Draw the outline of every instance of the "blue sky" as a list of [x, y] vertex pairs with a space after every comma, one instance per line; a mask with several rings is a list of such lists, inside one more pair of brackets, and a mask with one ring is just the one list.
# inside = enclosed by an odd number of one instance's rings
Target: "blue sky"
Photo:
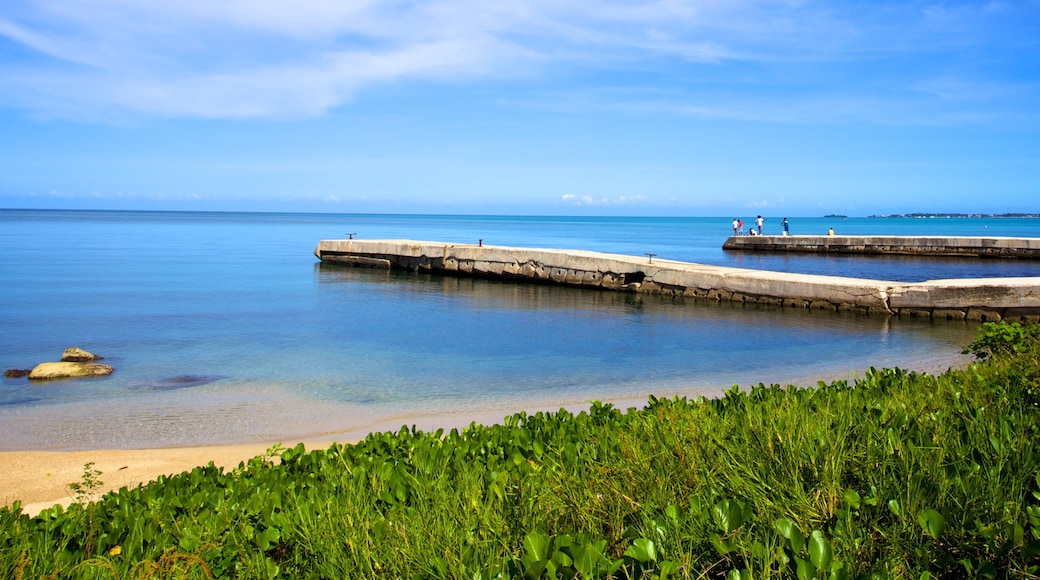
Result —
[[624, 1], [532, 0], [526, 2], [353, 0], [5, 0], [0, 6], [0, 208], [35, 208], [591, 215], [861, 215], [918, 211], [1040, 212], [1040, 2], [823, 2], [791, 0]]

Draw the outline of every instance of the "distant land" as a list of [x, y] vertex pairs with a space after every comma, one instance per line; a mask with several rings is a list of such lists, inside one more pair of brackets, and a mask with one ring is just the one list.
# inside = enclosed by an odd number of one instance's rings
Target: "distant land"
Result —
[[849, 216], [842, 214], [828, 214], [822, 217], [826, 218], [846, 218]]
[[868, 215], [869, 218], [1040, 218], [1040, 213], [935, 213], [907, 213], [905, 214], [882, 214]]

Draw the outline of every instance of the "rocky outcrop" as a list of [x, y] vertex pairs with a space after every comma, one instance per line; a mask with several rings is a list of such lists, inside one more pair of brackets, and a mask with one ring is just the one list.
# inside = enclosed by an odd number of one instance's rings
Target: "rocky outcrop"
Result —
[[68, 347], [64, 352], [61, 358], [61, 362], [86, 362], [98, 360], [101, 360], [105, 357], [102, 357], [76, 347]]
[[68, 347], [64, 352], [61, 358], [61, 362], [48, 362], [40, 363], [30, 370], [9, 369], [3, 374], [8, 378], [16, 378], [26, 376], [31, 380], [38, 381], [73, 378], [108, 376], [115, 370], [111, 366], [93, 362], [104, 358], [77, 347]]
[[114, 370], [112, 366], [96, 363], [74, 362], [45, 362], [37, 365], [29, 374], [29, 380], [49, 380], [71, 378], [106, 376], [111, 374]]

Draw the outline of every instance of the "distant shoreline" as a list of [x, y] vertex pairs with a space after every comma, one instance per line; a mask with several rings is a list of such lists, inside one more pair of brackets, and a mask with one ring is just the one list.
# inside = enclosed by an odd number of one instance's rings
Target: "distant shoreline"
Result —
[[974, 213], [907, 213], [905, 214], [875, 214], [866, 216], [869, 218], [1040, 218], [1040, 213], [1002, 213], [998, 214]]

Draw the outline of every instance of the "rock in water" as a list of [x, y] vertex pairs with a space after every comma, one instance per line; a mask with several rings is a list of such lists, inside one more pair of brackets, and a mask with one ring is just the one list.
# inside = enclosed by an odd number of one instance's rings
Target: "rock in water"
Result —
[[113, 367], [104, 364], [73, 362], [44, 362], [33, 368], [29, 375], [29, 380], [47, 380], [69, 378], [105, 376], [110, 375], [113, 371]]
[[64, 352], [61, 358], [61, 361], [66, 362], [85, 362], [104, 359], [102, 357], [76, 347], [68, 347]]

